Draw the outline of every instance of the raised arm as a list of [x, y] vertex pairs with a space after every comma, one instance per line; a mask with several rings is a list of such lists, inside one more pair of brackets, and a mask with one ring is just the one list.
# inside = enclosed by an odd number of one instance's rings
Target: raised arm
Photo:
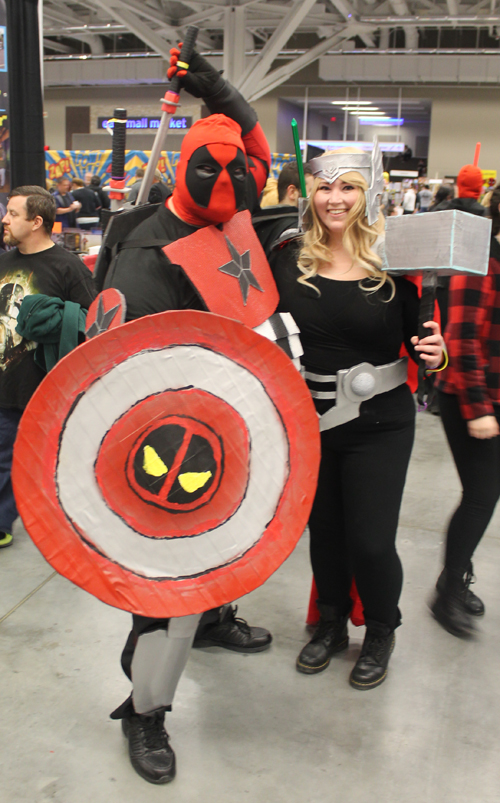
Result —
[[[240, 125], [249, 165], [248, 207], [252, 208], [254, 202], [260, 195], [265, 185], [271, 164], [270, 149], [254, 110], [238, 91], [227, 81], [220, 74], [212, 65], [198, 53], [194, 52], [188, 70], [179, 70], [182, 87], [194, 97], [202, 98], [211, 114], [223, 114], [232, 119]], [[171, 52], [171, 65], [167, 74], [170, 79], [177, 73], [177, 62], [180, 51], [175, 47]]]

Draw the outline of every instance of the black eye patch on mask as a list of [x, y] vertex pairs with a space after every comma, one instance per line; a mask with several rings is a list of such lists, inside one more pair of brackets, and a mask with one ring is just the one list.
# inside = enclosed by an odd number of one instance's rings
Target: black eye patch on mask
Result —
[[[194, 151], [188, 162], [186, 172], [186, 187], [193, 201], [202, 208], [209, 208], [213, 189], [223, 169], [221, 165], [211, 154], [206, 146], [202, 146]], [[238, 149], [236, 156], [227, 166], [235, 194], [236, 204], [236, 209], [242, 204], [245, 192], [247, 168], [244, 153]], [[245, 175], [240, 175], [243, 170]]]
[[[205, 208], [209, 206], [212, 191], [216, 181], [222, 171], [222, 167], [209, 152], [207, 146], [202, 146], [194, 151], [188, 162], [186, 173], [186, 186], [194, 202], [199, 206]], [[205, 166], [213, 169], [211, 174], [207, 171], [205, 177], [203, 169]]]
[[247, 182], [247, 167], [245, 157], [241, 150], [238, 149], [236, 156], [227, 166], [227, 170], [230, 176], [234, 191], [236, 208], [239, 209], [243, 204], [245, 197]]

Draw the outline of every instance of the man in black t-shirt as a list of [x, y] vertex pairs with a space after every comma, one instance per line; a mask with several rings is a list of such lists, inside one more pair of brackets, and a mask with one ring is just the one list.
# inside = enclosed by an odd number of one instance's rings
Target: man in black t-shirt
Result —
[[53, 243], [51, 234], [56, 212], [56, 203], [50, 193], [38, 186], [26, 186], [14, 189], [10, 196], [6, 214], [3, 219], [5, 245], [16, 247], [0, 256], [0, 548], [12, 544], [10, 531], [17, 514], [10, 478], [13, 447], [20, 418], [29, 400], [45, 374], [34, 361], [34, 349], [36, 344], [21, 337], [16, 331], [17, 317], [24, 296], [40, 293], [67, 301], [74, 301], [87, 310], [95, 296], [91, 273], [79, 258]]

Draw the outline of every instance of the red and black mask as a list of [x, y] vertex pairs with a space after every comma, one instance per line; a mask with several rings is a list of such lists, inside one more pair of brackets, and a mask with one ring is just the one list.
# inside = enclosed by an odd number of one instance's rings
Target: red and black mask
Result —
[[217, 114], [197, 122], [186, 136], [182, 144], [181, 155], [176, 174], [176, 185], [172, 198], [177, 212], [184, 221], [196, 226], [203, 226], [228, 222], [242, 205], [244, 200], [248, 168], [244, 146], [241, 137], [241, 128], [237, 123], [223, 115]]

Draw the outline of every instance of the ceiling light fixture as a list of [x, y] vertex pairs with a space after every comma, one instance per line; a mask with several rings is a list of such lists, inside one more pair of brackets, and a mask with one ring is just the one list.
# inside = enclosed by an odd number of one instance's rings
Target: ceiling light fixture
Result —
[[400, 126], [404, 124], [404, 118], [376, 117], [365, 117], [359, 119], [360, 125], [375, 125], [396, 126]]

